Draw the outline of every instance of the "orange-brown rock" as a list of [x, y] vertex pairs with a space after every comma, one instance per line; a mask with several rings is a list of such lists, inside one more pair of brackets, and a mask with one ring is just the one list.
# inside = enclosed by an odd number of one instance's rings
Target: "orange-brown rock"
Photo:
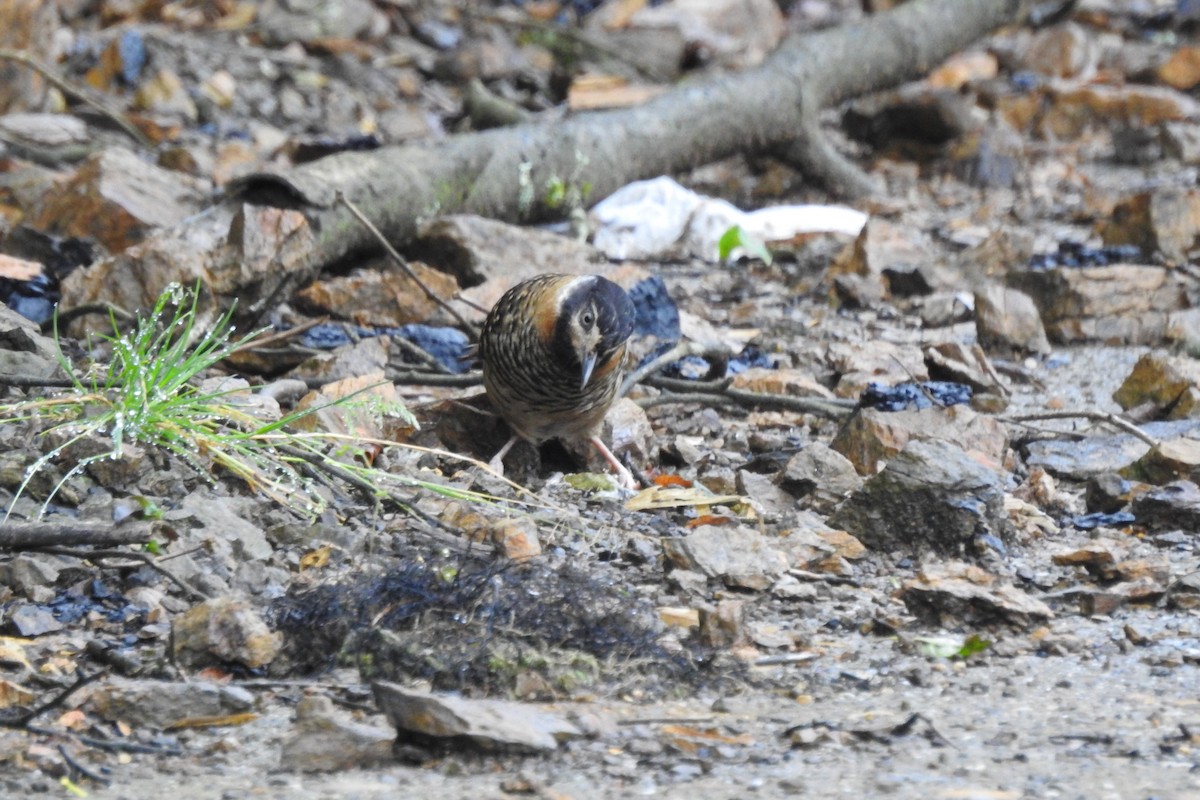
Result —
[[1157, 68], [1156, 73], [1158, 80], [1177, 90], [1188, 91], [1200, 83], [1200, 47], [1193, 45], [1185, 45], [1175, 50], [1168, 59]]
[[1160, 254], [1171, 264], [1186, 264], [1200, 248], [1200, 190], [1165, 187], [1132, 196], [1119, 203], [1113, 210], [1111, 217], [1101, 226], [1101, 234], [1106, 245], [1136, 245], [1145, 255]]
[[979, 414], [965, 405], [956, 405], [947, 408], [935, 407], [919, 410], [884, 412], [868, 408], [857, 411], [838, 433], [830, 446], [850, 460], [861, 475], [874, 475], [881, 463], [898, 455], [910, 441], [946, 441], [956, 444], [980, 463], [995, 469], [1000, 467], [1007, 442], [1007, 432], [1003, 424], [991, 417]]
[[[57, 4], [40, 0], [0, 0], [0, 47], [35, 54], [44, 64], [53, 65], [57, 59], [55, 32], [61, 28]], [[0, 113], [23, 110], [45, 110], [50, 96], [50, 85], [42, 75], [24, 65], [11, 61], [0, 61]]]
[[122, 148], [110, 148], [89, 158], [56, 196], [49, 200], [33, 222], [34, 227], [61, 235], [94, 238], [111, 252], [118, 252], [140, 241], [154, 228], [170, 226], [198, 212], [208, 201], [208, 183], [183, 174], [163, 169]]
[[1153, 484], [1162, 485], [1181, 479], [1200, 482], [1200, 439], [1184, 437], [1177, 437], [1160, 442], [1136, 462], [1121, 472], [1123, 476]]
[[1123, 408], [1129, 409], [1150, 404], [1154, 410], [1154, 416], [1169, 419], [1181, 419], [1200, 416], [1200, 364], [1193, 359], [1156, 353], [1147, 353], [1140, 358], [1129, 375], [1113, 395], [1113, 399]]
[[731, 387], [753, 392], [802, 397], [835, 399], [834, 393], [823, 385], [810, 372], [794, 369], [772, 369], [757, 367], [752, 367], [734, 376]]
[[1088, 84], [1060, 86], [1051, 92], [1050, 105], [1042, 119], [1042, 126], [1047, 134], [1062, 139], [1075, 139], [1089, 127], [1106, 127], [1114, 123], [1149, 126], [1193, 118], [1200, 115], [1200, 103], [1187, 95], [1170, 88], [1132, 84], [1121, 86]]
[[[363, 268], [349, 275], [319, 280], [298, 292], [296, 298], [302, 305], [303, 310], [349, 320], [366, 327], [396, 327], [411, 323], [426, 323], [439, 311], [440, 306], [424, 294], [417, 282], [399, 269], [372, 270]], [[458, 285], [453, 277], [418, 262], [409, 263], [422, 284], [444, 300], [457, 294]]]
[[1040, 312], [1049, 340], [1060, 343], [1099, 342], [1114, 344], [1159, 344], [1165, 340], [1173, 315], [1192, 306], [1189, 282], [1172, 270], [1154, 266], [1118, 264], [1101, 267], [1014, 271], [1009, 274], [1008, 283], [1032, 297]]

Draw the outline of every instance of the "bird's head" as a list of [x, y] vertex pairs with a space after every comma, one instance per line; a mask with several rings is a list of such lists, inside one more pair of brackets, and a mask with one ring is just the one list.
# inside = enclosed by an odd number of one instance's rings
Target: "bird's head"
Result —
[[559, 292], [557, 322], [555, 333], [555, 349], [563, 359], [578, 365], [581, 389], [594, 377], [615, 367], [614, 359], [633, 332], [635, 310], [626, 292], [613, 282], [598, 276], [586, 276], [570, 280]]

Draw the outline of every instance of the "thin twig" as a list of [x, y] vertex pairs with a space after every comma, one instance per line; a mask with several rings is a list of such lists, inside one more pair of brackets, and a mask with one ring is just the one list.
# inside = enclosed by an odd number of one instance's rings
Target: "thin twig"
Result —
[[61, 705], [74, 692], [108, 673], [104, 670], [100, 670], [94, 673], [84, 674], [81, 670], [74, 682], [50, 700], [38, 706], [21, 716], [9, 721], [0, 720], [0, 726], [15, 728], [28, 728], [30, 723], [40, 715]]
[[435, 372], [441, 374], [450, 374], [448, 369], [439, 361], [424, 349], [402, 336], [388, 337], [404, 352]]
[[617, 720], [616, 725], [621, 726], [649, 725], [664, 724], [690, 724], [695, 725], [710, 724], [714, 722], [716, 718], [712, 716], [689, 717], [683, 716], [678, 717], [665, 716], [661, 717], [655, 717], [637, 718], [622, 720]]
[[184, 751], [180, 748], [163, 745], [156, 745], [120, 740], [107, 740], [90, 736], [76, 735], [77, 740], [86, 745], [97, 749], [138, 754], [182, 756]]
[[860, 586], [859, 581], [848, 577], [830, 574], [812, 572], [807, 570], [797, 569], [788, 569], [787, 574], [806, 580], [826, 583], [834, 585], [841, 585]]
[[754, 392], [732, 387], [728, 378], [718, 381], [696, 382], [652, 376], [644, 380], [645, 385], [666, 390], [672, 392], [666, 400], [659, 398], [643, 398], [636, 402], [644, 408], [669, 403], [694, 402], [705, 405], [727, 405], [731, 403], [747, 408], [765, 407], [818, 415], [833, 419], [841, 419], [852, 413], [855, 407], [854, 401], [822, 398], [810, 398], [770, 393]]
[[1156, 447], [1160, 441], [1143, 431], [1131, 422], [1112, 413], [1092, 411], [1053, 411], [1019, 415], [999, 419], [1003, 422], [1023, 423], [1029, 421], [1060, 419], [1084, 419], [1111, 425], [1131, 435], [1152, 447]]
[[818, 658], [817, 653], [807, 652], [800, 653], [788, 653], [772, 655], [760, 657], [751, 662], [752, 666], [766, 666], [783, 665], [809, 662]]
[[482, 384], [482, 375], [478, 372], [472, 372], [454, 375], [446, 374], [437, 374], [407, 370], [405, 371], [389, 371], [384, 374], [393, 383], [404, 385], [418, 385], [447, 387], [466, 388]]
[[274, 346], [291, 340], [319, 325], [329, 322], [329, 316], [325, 316], [307, 320], [286, 330], [267, 333], [246, 340], [229, 351], [227, 357], [245, 351], [252, 351]]
[[369, 692], [369, 684], [359, 683], [346, 683], [316, 680], [255, 678], [230, 681], [230, 685], [253, 689], [258, 688], [310, 688], [331, 690]]
[[67, 750], [65, 744], [59, 744], [57, 749], [63, 759], [72, 770], [94, 782], [104, 786], [111, 785], [111, 779], [104, 776], [87, 767], [70, 755]]
[[795, 396], [755, 392], [731, 387], [724, 393], [742, 405], [748, 407], [764, 406], [803, 413], [810, 413], [833, 419], [842, 419], [851, 415], [858, 404], [850, 400], [799, 397]]
[[653, 397], [643, 397], [634, 401], [638, 406], [644, 409], [665, 405], [673, 405], [692, 404], [719, 407], [738, 406], [737, 401], [727, 395], [707, 393], [666, 393]]
[[71, 388], [76, 385], [73, 380], [62, 378], [50, 378], [31, 375], [9, 374], [0, 376], [0, 385], [21, 388]]
[[733, 379], [729, 377], [712, 380], [692, 380], [684, 378], [672, 378], [660, 375], [646, 376], [643, 381], [645, 385], [655, 388], [682, 393], [701, 393], [716, 394], [723, 393], [732, 385]]
[[678, 343], [667, 351], [633, 371], [625, 378], [618, 392], [617, 397], [624, 397], [632, 387], [647, 377], [680, 359], [692, 356], [702, 356], [711, 352], [711, 347], [695, 342], [688, 341]]
[[489, 311], [489, 309], [481, 305], [468, 297], [464, 297], [460, 292], [455, 295], [453, 299], [458, 301], [471, 308], [474, 310], [486, 315]]
[[342, 191], [338, 190], [335, 194], [335, 200], [347, 208], [354, 217], [376, 238], [387, 253], [417, 285], [427, 297], [454, 317], [467, 333], [472, 341], [478, 341], [478, 328], [459, 313], [456, 309], [430, 289], [416, 274], [408, 262], [391, 244], [382, 233]]
[[51, 319], [43, 323], [40, 327], [42, 333], [50, 333], [56, 325], [63, 326], [82, 316], [93, 314], [110, 315], [123, 322], [133, 322], [136, 318], [134, 314], [110, 303], [100, 302], [82, 304], [66, 310], [61, 310]]
[[33, 70], [61, 91], [92, 107], [102, 115], [110, 120], [141, 146], [147, 148], [153, 147], [153, 142], [121, 113], [110, 106], [104, 101], [94, 96], [93, 92], [69, 81], [24, 51], [0, 48], [0, 59], [17, 62]]
[[[188, 595], [189, 599], [202, 601], [210, 598], [208, 595], [195, 588], [158, 562], [158, 558], [151, 553], [111, 549], [85, 550], [61, 547], [39, 547], [39, 552], [61, 555], [87, 560], [94, 561], [99, 558], [132, 558], [145, 564], [161, 574], [175, 584]], [[111, 565], [110, 568], [119, 568], [133, 565]]]

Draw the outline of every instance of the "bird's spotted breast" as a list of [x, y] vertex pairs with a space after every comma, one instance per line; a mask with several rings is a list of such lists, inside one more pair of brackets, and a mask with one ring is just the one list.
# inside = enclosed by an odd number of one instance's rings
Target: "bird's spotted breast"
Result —
[[[552, 438], [591, 437], [615, 398], [625, 357], [625, 343], [632, 329], [632, 307], [625, 293], [613, 283], [596, 276], [545, 275], [529, 280], [509, 290], [489, 313], [482, 330], [479, 351], [483, 366], [485, 388], [495, 407], [517, 434], [536, 443]], [[573, 323], [595, 334], [564, 344], [562, 332]], [[581, 363], [593, 355], [596, 363], [587, 384], [581, 385]]]

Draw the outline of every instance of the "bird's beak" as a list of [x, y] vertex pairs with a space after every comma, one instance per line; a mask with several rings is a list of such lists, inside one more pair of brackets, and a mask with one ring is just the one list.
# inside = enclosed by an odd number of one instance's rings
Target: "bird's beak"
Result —
[[587, 386], [595, 366], [597, 357], [594, 352], [586, 355], [582, 360], [581, 381], [580, 386], [581, 390]]

